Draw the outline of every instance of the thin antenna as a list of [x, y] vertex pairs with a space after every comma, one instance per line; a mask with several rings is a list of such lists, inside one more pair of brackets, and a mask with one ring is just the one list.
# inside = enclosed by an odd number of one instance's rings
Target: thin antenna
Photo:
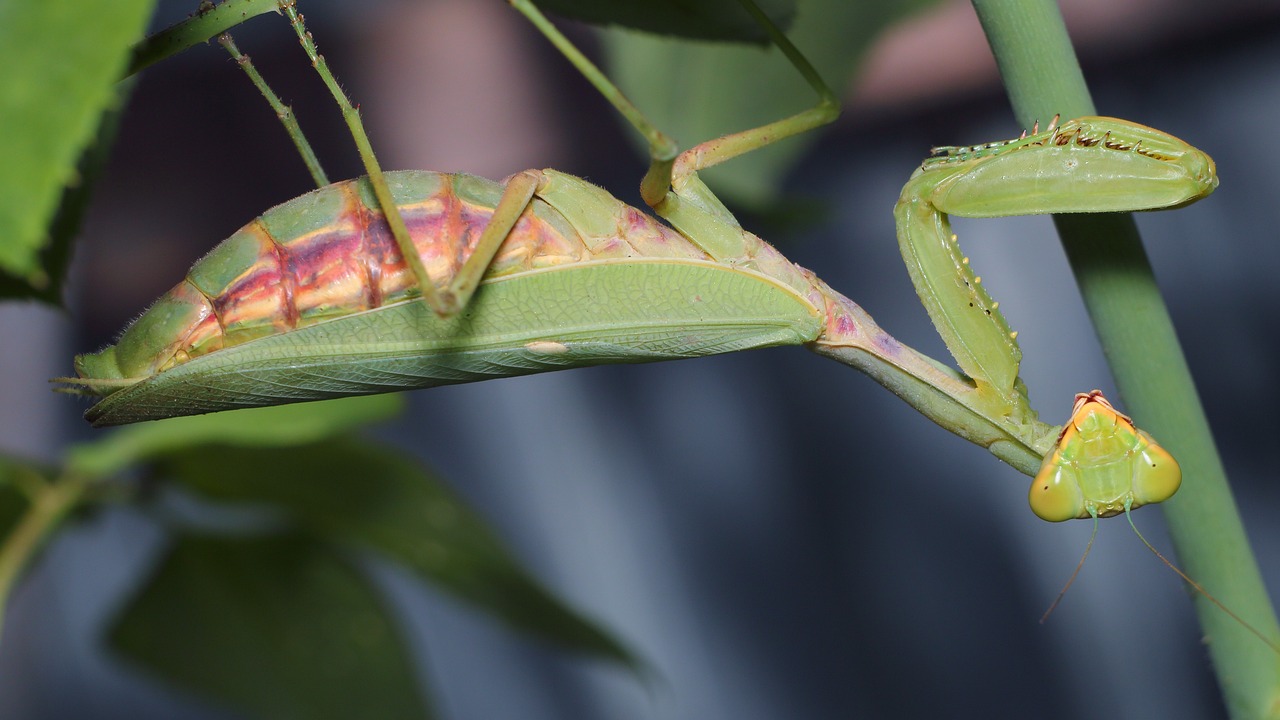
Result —
[[1240, 617], [1160, 553], [1138, 530], [1132, 520], [1128, 509], [1126, 507], [1125, 516], [1134, 532], [1145, 546], [1169, 568], [1179, 575], [1182, 579], [1239, 624], [1257, 637], [1275, 652], [1280, 655], [1280, 644], [1273, 640], [1268, 638], [1260, 631]]
[[1042, 616], [1040, 620], [1040, 624], [1044, 624], [1052, 613], [1060, 603], [1066, 593], [1073, 583], [1084, 564], [1090, 552], [1096, 538], [1098, 530], [1098, 518], [1095, 514], [1093, 529], [1089, 540], [1082, 556], [1074, 571], [1055, 599]]

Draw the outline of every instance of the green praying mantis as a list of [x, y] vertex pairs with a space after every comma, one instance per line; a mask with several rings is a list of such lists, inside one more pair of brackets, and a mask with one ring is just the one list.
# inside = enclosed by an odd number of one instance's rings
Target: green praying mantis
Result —
[[1018, 374], [1021, 355], [1012, 329], [959, 248], [947, 218], [1179, 208], [1206, 196], [1218, 185], [1214, 164], [1206, 154], [1168, 134], [1125, 120], [1091, 116], [1035, 128], [1015, 139], [972, 146], [937, 148], [909, 179], [895, 208], [899, 245], [915, 289], [960, 370], [952, 369], [902, 344], [878, 326], [861, 307], [745, 229], [697, 176], [699, 171], [836, 119], [838, 102], [805, 58], [749, 0], [742, 2], [820, 98], [814, 107], [782, 120], [709, 141], [681, 153], [527, 0], [510, 0], [649, 142], [650, 164], [640, 195], [660, 221], [581, 179], [549, 169], [522, 171], [499, 183], [463, 174], [381, 170], [355, 109], [335, 81], [291, 1], [281, 3], [312, 62], [342, 107], [368, 176], [325, 186], [265, 212], [211, 251], [107, 348], [75, 358], [77, 377], [58, 379], [68, 391], [100, 398], [85, 416], [99, 427], [232, 409], [435, 386], [607, 363], [650, 362], [780, 345], [800, 345], [863, 371], [927, 416], [1032, 476], [1031, 508], [1046, 521], [1105, 517], [1172, 497], [1182, 479], [1175, 460], [1095, 392], [1079, 396], [1071, 420], [1060, 430], [1038, 421]]

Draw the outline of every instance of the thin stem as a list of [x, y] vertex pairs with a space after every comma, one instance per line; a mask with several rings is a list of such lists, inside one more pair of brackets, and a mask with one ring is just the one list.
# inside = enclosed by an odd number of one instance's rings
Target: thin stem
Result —
[[291, 107], [283, 103], [266, 82], [254, 66], [249, 56], [242, 54], [229, 33], [224, 33], [218, 36], [218, 41], [246, 73], [270, 105], [298, 150], [308, 170], [318, 187], [326, 186], [330, 183], [312, 147], [298, 124]]

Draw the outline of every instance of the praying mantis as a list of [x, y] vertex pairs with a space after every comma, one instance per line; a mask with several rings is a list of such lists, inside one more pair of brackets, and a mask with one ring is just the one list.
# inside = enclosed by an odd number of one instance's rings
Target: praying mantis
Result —
[[[420, 172], [381, 172], [361, 130], [356, 135], [369, 177], [328, 186], [269, 211], [216, 248], [107, 349], [77, 358], [77, 378], [63, 379], [68, 387], [102, 398], [86, 415], [96, 425], [111, 425], [228, 409], [445, 384], [604, 363], [673, 359], [793, 343], [861, 369], [934, 420], [1030, 474], [1061, 467], [1059, 432], [1037, 420], [1018, 376], [1017, 339], [951, 236], [947, 217], [1159, 209], [1183, 206], [1209, 194], [1218, 183], [1211, 158], [1180, 140], [1150, 128], [1111, 118], [1078, 118], [1004, 142], [942, 149], [911, 177], [896, 208], [900, 246], [914, 285], [961, 372], [943, 366], [893, 339], [857, 305], [747, 231], [698, 178], [697, 171], [835, 119], [835, 100], [797, 50], [766, 21], [775, 42], [820, 95], [818, 106], [793, 117], [697, 146], [681, 154], [526, 2], [514, 2], [649, 140], [652, 164], [641, 189], [644, 200], [669, 228], [584, 181], [552, 170], [524, 171], [499, 184], [467, 176]], [[1165, 499], [1175, 491], [1161, 472], [1158, 491], [1131, 487], [1124, 510]], [[1075, 483], [1085, 498], [1095, 498], [1094, 467], [1084, 467]], [[1136, 483], [1148, 480], [1142, 464], [1126, 457]], [[311, 44], [308, 50], [332, 89], [337, 87]], [[308, 40], [292, 4], [285, 5], [301, 38]]]

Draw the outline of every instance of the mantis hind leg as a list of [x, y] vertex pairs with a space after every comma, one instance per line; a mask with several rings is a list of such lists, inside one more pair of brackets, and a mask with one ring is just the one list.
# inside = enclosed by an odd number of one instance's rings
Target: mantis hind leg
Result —
[[242, 54], [228, 31], [216, 38], [246, 74], [266, 100], [278, 117], [302, 158], [317, 187], [324, 187], [330, 183], [312, 147], [302, 131], [290, 106], [284, 104], [255, 68], [249, 56]]
[[543, 180], [542, 172], [535, 170], [526, 170], [511, 177], [506, 184], [504, 191], [489, 221], [485, 226], [472, 253], [459, 269], [455, 276], [439, 294], [443, 310], [437, 309], [442, 315], [453, 315], [465, 307], [474, 293], [497, 252], [528, 206]]
[[[750, 0], [742, 0], [743, 6], [769, 35], [772, 41], [818, 95], [818, 102], [813, 107], [779, 120], [703, 142], [681, 153], [674, 164], [671, 181], [674, 192], [679, 196], [705, 203], [706, 209], [727, 212], [716, 197], [697, 179], [697, 171], [709, 168], [756, 149], [833, 122], [839, 115], [839, 102], [811, 64], [777, 26]], [[661, 208], [654, 207], [661, 214]]]
[[[540, 171], [525, 171], [512, 177], [473, 251], [454, 276], [442, 288], [437, 288], [423, 264], [393, 197], [380, 165], [373, 151], [358, 110], [342, 90], [305, 26], [303, 17], [297, 12], [296, 0], [280, 0], [280, 8], [287, 16], [312, 64], [340, 107], [353, 137], [375, 195], [401, 252], [421, 289], [424, 302], [441, 317], [456, 315], [467, 304], [479, 285], [495, 254], [528, 205], [542, 179]], [[280, 116], [317, 182], [323, 184], [323, 173], [296, 123], [290, 123], [288, 111], [243, 56], [238, 53], [227, 35], [223, 44], [237, 60]]]
[[837, 117], [839, 108], [836, 98], [804, 56], [751, 0], [741, 0], [744, 7], [766, 31], [777, 46], [819, 95], [819, 102], [815, 106], [787, 118], [704, 142], [678, 155], [675, 143], [642, 114], [602, 72], [573, 46], [537, 9], [530, 0], [510, 0], [511, 4], [526, 16], [597, 89], [648, 140], [650, 166], [641, 184], [641, 194], [646, 203], [710, 255], [719, 260], [739, 259], [748, 253], [749, 247], [736, 220], [720, 201], [697, 177], [697, 172], [777, 141], [829, 123]]
[[373, 151], [358, 110], [343, 91], [318, 49], [312, 35], [305, 29], [304, 18], [297, 11], [296, 0], [279, 0], [279, 7], [288, 18], [313, 66], [342, 110], [344, 119], [353, 137], [373, 190], [402, 255], [421, 289], [423, 301], [438, 314], [447, 315], [455, 312], [437, 290], [418, 253], [399, 210], [395, 203], [381, 167]]

